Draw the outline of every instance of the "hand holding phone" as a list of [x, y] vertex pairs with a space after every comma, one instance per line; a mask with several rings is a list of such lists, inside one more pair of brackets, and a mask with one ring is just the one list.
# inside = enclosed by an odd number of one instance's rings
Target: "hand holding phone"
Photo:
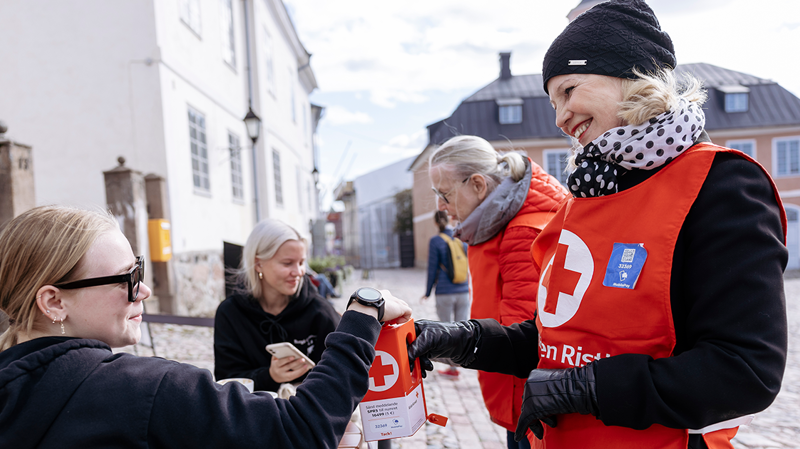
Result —
[[267, 345], [266, 348], [267, 352], [280, 359], [286, 357], [293, 356], [297, 359], [303, 359], [310, 367], [314, 367], [315, 363], [290, 342], [283, 342]]

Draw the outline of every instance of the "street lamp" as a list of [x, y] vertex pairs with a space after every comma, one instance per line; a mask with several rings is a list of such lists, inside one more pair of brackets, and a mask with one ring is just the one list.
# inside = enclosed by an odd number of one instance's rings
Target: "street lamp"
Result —
[[253, 111], [251, 106], [243, 120], [246, 126], [247, 133], [254, 145], [257, 140], [260, 133], [261, 124], [261, 120]]
[[256, 143], [260, 133], [261, 124], [261, 120], [253, 111], [251, 106], [250, 106], [246, 115], [243, 120], [245, 124], [248, 136], [249, 136], [252, 142], [251, 151], [252, 151], [253, 181], [253, 190], [254, 207], [256, 222], [257, 224], [261, 219], [261, 214], [259, 197], [258, 176], [257, 162], [258, 158]]
[[316, 169], [316, 165], [312, 171], [312, 175], [314, 180], [315, 186], [318, 184], [319, 180], [319, 172], [317, 168]]

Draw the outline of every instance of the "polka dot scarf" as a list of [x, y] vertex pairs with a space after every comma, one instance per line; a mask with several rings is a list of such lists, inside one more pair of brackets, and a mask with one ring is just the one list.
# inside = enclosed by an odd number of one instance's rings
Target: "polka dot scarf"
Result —
[[569, 175], [567, 185], [572, 195], [578, 198], [605, 196], [618, 192], [617, 177], [632, 169], [651, 170], [667, 164], [692, 145], [701, 133], [705, 123], [705, 116], [700, 106], [682, 98], [677, 108], [663, 113], [638, 126], [626, 126], [611, 129], [578, 151], [575, 158], [576, 170]]

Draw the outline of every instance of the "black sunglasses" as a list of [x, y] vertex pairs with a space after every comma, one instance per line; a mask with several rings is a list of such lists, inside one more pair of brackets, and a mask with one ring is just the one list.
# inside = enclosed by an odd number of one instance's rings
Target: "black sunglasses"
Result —
[[127, 283], [128, 289], [128, 302], [135, 302], [138, 295], [139, 285], [144, 277], [144, 256], [137, 256], [135, 265], [128, 273], [117, 275], [86, 279], [59, 284], [54, 284], [55, 287], [62, 289], [76, 289], [104, 285], [123, 283]]

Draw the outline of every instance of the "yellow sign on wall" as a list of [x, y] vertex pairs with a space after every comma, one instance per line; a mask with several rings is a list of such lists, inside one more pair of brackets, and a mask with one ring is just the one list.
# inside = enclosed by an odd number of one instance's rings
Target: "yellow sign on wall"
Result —
[[170, 230], [170, 224], [168, 220], [162, 219], [150, 219], [148, 222], [148, 234], [150, 246], [150, 257], [152, 262], [165, 262], [170, 260], [172, 256]]

